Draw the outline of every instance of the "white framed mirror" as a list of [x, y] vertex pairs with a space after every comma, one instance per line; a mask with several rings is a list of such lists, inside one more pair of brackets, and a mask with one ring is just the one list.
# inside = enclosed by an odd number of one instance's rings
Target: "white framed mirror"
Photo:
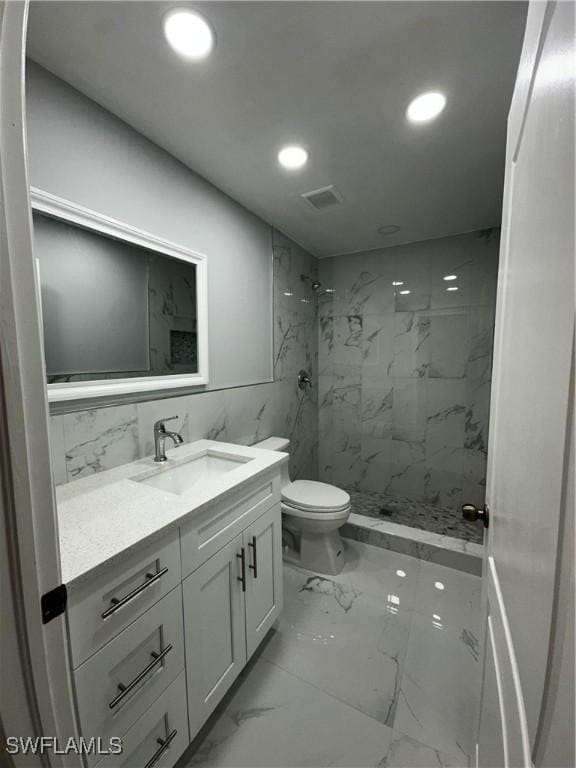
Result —
[[48, 396], [50, 402], [83, 400], [206, 385], [208, 381], [207, 261], [205, 256], [33, 187], [31, 193], [34, 229], [34, 249], [41, 297]]

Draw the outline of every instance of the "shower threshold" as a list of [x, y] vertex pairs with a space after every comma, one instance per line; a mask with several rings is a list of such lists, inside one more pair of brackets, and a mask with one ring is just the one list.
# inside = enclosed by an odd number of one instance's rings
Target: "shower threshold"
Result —
[[378, 492], [346, 489], [351, 497], [352, 512], [366, 517], [383, 520], [421, 530], [467, 541], [482, 544], [484, 529], [481, 522], [471, 523], [463, 520], [459, 507], [455, 508], [443, 507], [428, 503], [415, 501]]

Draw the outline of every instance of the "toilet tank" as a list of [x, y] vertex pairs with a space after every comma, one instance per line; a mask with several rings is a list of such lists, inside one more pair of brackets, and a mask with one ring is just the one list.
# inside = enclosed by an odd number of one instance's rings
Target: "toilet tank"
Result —
[[287, 453], [290, 441], [286, 438], [278, 437], [273, 436], [252, 445], [252, 447], [262, 449], [276, 451], [286, 451]]
[[[254, 444], [252, 447], [275, 451], [286, 452], [288, 451], [290, 441], [286, 438], [278, 437], [273, 436]], [[290, 483], [289, 465], [287, 461], [281, 468], [281, 488], [283, 488]]]

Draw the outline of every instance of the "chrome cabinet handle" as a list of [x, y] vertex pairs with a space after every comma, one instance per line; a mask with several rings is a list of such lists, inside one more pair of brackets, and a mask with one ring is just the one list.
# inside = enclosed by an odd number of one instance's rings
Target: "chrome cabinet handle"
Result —
[[253, 564], [248, 566], [253, 571], [255, 580], [258, 578], [257, 559], [257, 543], [256, 536], [252, 536], [252, 541], [247, 545], [252, 548], [253, 552]]
[[241, 560], [241, 576], [236, 579], [241, 582], [242, 586], [242, 591], [246, 593], [246, 565], [245, 550], [243, 546], [241, 549], [241, 553], [235, 556]]
[[117, 688], [121, 691], [108, 705], [110, 709], [115, 708], [146, 676], [149, 672], [161, 662], [172, 649], [172, 644], [170, 644], [159, 653], [151, 652], [153, 659], [127, 686], [119, 682]]
[[112, 605], [101, 614], [103, 619], [107, 618], [125, 605], [134, 598], [145, 590], [168, 572], [168, 567], [161, 568], [161, 570], [154, 574], [146, 573], [146, 581], [134, 589], [121, 599], [113, 598], [111, 600]]
[[160, 745], [149, 761], [145, 764], [144, 768], [152, 768], [158, 761], [164, 752], [168, 749], [170, 744], [177, 734], [177, 729], [174, 729], [167, 737], [166, 739], [158, 738], [157, 741]]

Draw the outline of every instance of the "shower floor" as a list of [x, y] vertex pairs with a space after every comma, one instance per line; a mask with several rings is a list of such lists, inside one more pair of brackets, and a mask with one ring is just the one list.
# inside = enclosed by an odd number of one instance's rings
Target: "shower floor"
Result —
[[351, 496], [352, 512], [371, 518], [386, 520], [394, 523], [411, 527], [480, 544], [483, 542], [483, 527], [481, 522], [470, 523], [463, 520], [458, 510], [391, 496], [377, 492], [346, 489]]

